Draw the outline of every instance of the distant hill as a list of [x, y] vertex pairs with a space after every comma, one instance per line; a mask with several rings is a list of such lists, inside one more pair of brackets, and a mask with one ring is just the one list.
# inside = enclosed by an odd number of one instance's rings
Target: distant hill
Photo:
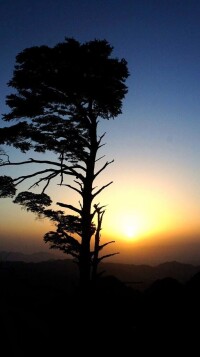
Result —
[[52, 260], [62, 259], [66, 259], [66, 256], [63, 255], [63, 258], [57, 257], [59, 256], [52, 253], [44, 252], [38, 252], [30, 254], [26, 254], [19, 252], [0, 251], [0, 261], [19, 261], [31, 263], [32, 262], [40, 262]]
[[[200, 271], [200, 266], [196, 266], [189, 264], [185, 264], [173, 261], [160, 264], [156, 266], [113, 263], [105, 262], [100, 264], [99, 268], [99, 272], [103, 272], [105, 276], [111, 275], [116, 277], [127, 285], [139, 290], [144, 290], [152, 284], [156, 280], [170, 277], [175, 279], [182, 283], [189, 281], [192, 277]], [[12, 252], [0, 251], [0, 262], [14, 262], [22, 262], [27, 263], [27, 269], [30, 269], [30, 264], [34, 262], [34, 270], [39, 271], [43, 271], [60, 275], [65, 275], [77, 278], [77, 267], [71, 259], [66, 259], [64, 254], [62, 259], [58, 259], [56, 255], [47, 252], [41, 252], [30, 254], [25, 254], [17, 252]]]
[[165, 278], [170, 277], [176, 279], [182, 283], [186, 282], [194, 275], [200, 271], [200, 266], [196, 266], [189, 264], [185, 264], [174, 261], [162, 263], [156, 266], [142, 265], [127, 264], [107, 263], [103, 263], [100, 268], [105, 271], [106, 274], [110, 274], [115, 276], [128, 285], [140, 290], [144, 290], [156, 280]]
[[[78, 266], [70, 259], [55, 259], [54, 255], [40, 253], [28, 255], [0, 252], [0, 286], [1, 290], [0, 299], [0, 314], [1, 318], [0, 331], [2, 342], [6, 347], [13, 346], [13, 355], [17, 353], [25, 356], [33, 346], [35, 356], [39, 351], [44, 355], [61, 355], [63, 351], [63, 341], [67, 340], [74, 346], [82, 339], [86, 321], [90, 321], [91, 325], [89, 340], [94, 342], [101, 354], [108, 350], [116, 354], [120, 351], [125, 351], [125, 355], [134, 349], [140, 355], [149, 354], [151, 345], [153, 355], [160, 353], [160, 341], [165, 348], [169, 347], [169, 356], [172, 350], [180, 352], [180, 346], [185, 347], [185, 342], [191, 337], [189, 345], [189, 355], [196, 355], [190, 353], [194, 341], [198, 342], [199, 334], [198, 324], [200, 317], [199, 307], [200, 295], [200, 266], [195, 266], [174, 261], [168, 262], [155, 266], [111, 263], [107, 262], [101, 263], [98, 271], [105, 271], [95, 288], [90, 290], [91, 295], [89, 299], [82, 298], [88, 295], [81, 296], [78, 282]], [[148, 347], [148, 351], [142, 350], [144, 345]], [[102, 327], [104, 332], [103, 339], [99, 338], [102, 334]], [[86, 340], [87, 349], [83, 353], [88, 352], [88, 345]], [[107, 341], [111, 341], [109, 350]], [[17, 258], [21, 261], [10, 261]], [[175, 343], [178, 349], [174, 349]], [[27, 262], [28, 258], [32, 262]], [[109, 337], [114, 335], [114, 339]]]

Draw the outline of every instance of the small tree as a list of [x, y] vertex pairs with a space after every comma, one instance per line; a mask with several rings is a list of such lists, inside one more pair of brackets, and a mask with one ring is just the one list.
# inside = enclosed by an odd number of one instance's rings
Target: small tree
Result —
[[[99, 118], [106, 119], [114, 118], [121, 113], [122, 101], [127, 91], [125, 81], [128, 76], [127, 62], [123, 59], [111, 58], [113, 49], [106, 40], [95, 40], [81, 44], [76, 40], [67, 38], [63, 43], [59, 43], [53, 48], [45, 46], [27, 48], [17, 55], [13, 79], [7, 84], [15, 89], [15, 93], [7, 96], [6, 104], [11, 108], [8, 114], [3, 115], [3, 120], [10, 123], [14, 121], [14, 124], [0, 129], [0, 144], [10, 145], [24, 153], [31, 150], [40, 153], [52, 152], [52, 160], [32, 158], [21, 162], [11, 162], [8, 156], [3, 153], [0, 166], [41, 164], [42, 169], [14, 178], [6, 176], [0, 176], [0, 197], [14, 196], [18, 185], [29, 178], [35, 178], [35, 182], [30, 188], [41, 185], [41, 193], [37, 194], [29, 191], [20, 193], [15, 197], [14, 202], [22, 205], [41, 216], [46, 216], [56, 223], [57, 230], [46, 233], [44, 237], [45, 242], [49, 242], [51, 248], [56, 248], [73, 256], [79, 264], [81, 285], [85, 286], [90, 282], [91, 276], [96, 277], [98, 262], [108, 255], [99, 258], [99, 251], [111, 241], [100, 246], [100, 234], [104, 209], [99, 203], [94, 204], [95, 197], [113, 182], [110, 182], [98, 189], [93, 186], [96, 178], [111, 162], [105, 162], [96, 172], [95, 165], [98, 160], [97, 153], [101, 146], [104, 135], [98, 136], [97, 130]], [[58, 206], [72, 210], [75, 215], [67, 215], [61, 210], [56, 211], [46, 207], [52, 204], [50, 197], [45, 193], [51, 181], [56, 177], [60, 177], [60, 185], [69, 187], [80, 195], [81, 199], [78, 208], [68, 203], [57, 202]], [[74, 178], [74, 185], [65, 182], [68, 176]], [[91, 240], [94, 235], [94, 249], [91, 248]], [[93, 222], [97, 216], [97, 223]]]

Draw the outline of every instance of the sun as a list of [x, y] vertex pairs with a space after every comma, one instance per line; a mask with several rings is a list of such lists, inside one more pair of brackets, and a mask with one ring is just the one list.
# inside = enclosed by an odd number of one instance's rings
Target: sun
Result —
[[124, 234], [126, 237], [127, 238], [132, 239], [136, 238], [137, 234], [137, 230], [136, 226], [135, 226], [131, 224], [126, 224], [128, 225], [124, 227]]
[[124, 239], [133, 240], [137, 240], [140, 234], [141, 228], [141, 222], [139, 218], [135, 216], [131, 216], [127, 215], [128, 216], [122, 217], [121, 222], [121, 232]]
[[142, 239], [147, 235], [149, 234], [151, 228], [150, 223], [146, 217], [141, 214], [139, 214], [136, 212], [129, 212], [125, 214], [124, 212], [117, 212], [115, 216], [111, 217], [113, 218], [108, 221], [107, 227], [106, 225], [106, 230], [112, 232], [112, 236], [115, 237], [121, 241], [134, 242]]

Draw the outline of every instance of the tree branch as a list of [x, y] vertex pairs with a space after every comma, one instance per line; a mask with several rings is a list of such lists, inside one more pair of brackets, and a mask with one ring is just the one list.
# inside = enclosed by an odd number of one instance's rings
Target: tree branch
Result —
[[67, 169], [70, 171], [65, 171], [64, 169], [63, 173], [65, 173], [67, 175], [76, 176], [76, 178], [79, 178], [83, 183], [85, 179], [83, 175], [79, 173], [75, 170], [74, 169], [73, 167], [68, 167]]
[[108, 244], [115, 243], [114, 239], [113, 241], [110, 241], [103, 244], [99, 246], [99, 250], [103, 249], [104, 247], [108, 245]]
[[40, 186], [38, 185], [43, 181], [47, 180], [47, 183], [44, 187], [42, 191], [42, 193], [44, 193], [50, 182], [52, 178], [56, 177], [59, 173], [60, 172], [54, 173], [53, 173], [47, 176], [40, 179], [28, 188], [30, 189], [36, 186]]
[[95, 160], [95, 162], [99, 161], [106, 156], [104, 155]]
[[82, 192], [83, 189], [83, 186], [79, 181], [75, 180], [73, 181], [80, 186]]
[[[76, 169], [80, 169], [84, 171], [85, 173], [86, 171], [85, 167], [81, 166], [83, 165], [76, 165], [78, 164], [74, 165], [73, 167], [68, 166], [70, 167], [67, 168], [71, 169], [69, 168]], [[65, 166], [66, 166], [66, 165], [65, 164]]]
[[97, 172], [94, 176], [95, 179], [108, 165], [109, 165], [115, 161], [113, 160], [109, 162], [107, 161], [99, 171], [97, 171]]
[[[16, 184], [16, 185], [20, 184], [20, 183], [29, 178], [45, 173], [50, 172], [54, 172], [55, 174], [56, 170], [54, 169], [45, 169], [47, 170], [38, 171], [34, 173], [27, 175], [20, 176], [12, 180], [17, 183]], [[59, 174], [60, 171], [57, 171], [56, 175]], [[19, 181], [19, 182], [16, 181], [20, 180]]]
[[56, 203], [56, 204], [62, 207], [68, 208], [80, 214], [81, 216], [81, 210], [80, 210], [75, 207], [71, 205], [66, 204], [59, 202]]
[[97, 141], [98, 145], [99, 145], [106, 134], [106, 132], [104, 132], [100, 137], [99, 135], [99, 140]]
[[97, 196], [100, 192], [113, 183], [113, 181], [112, 181], [107, 184], [101, 187], [97, 192], [92, 195], [93, 198]]
[[82, 196], [82, 192], [78, 189], [76, 187], [72, 186], [69, 184], [61, 184], [62, 186], [66, 186], [77, 192]]
[[103, 259], [116, 255], [121, 253], [117, 252], [115, 253], [113, 253], [105, 255], [100, 258], [98, 258], [98, 262], [102, 261]]
[[54, 162], [55, 161], [43, 160], [37, 160], [30, 158], [29, 160], [20, 162], [7, 162], [3, 164], [0, 164], [0, 166], [4, 166], [19, 165], [34, 163], [49, 164], [53, 164], [51, 165], [59, 166], [60, 168], [60, 163]]
[[106, 207], [108, 205], [104, 205], [100, 207], [99, 206], [100, 203], [96, 204], [94, 206], [95, 209], [92, 214], [92, 220], [97, 212], [102, 213], [102, 209]]
[[[54, 165], [60, 167], [61, 167], [61, 164], [54, 161], [48, 160], [38, 160], [31, 158], [29, 160], [20, 162], [11, 162], [9, 161], [4, 163], [0, 163], [0, 166], [10, 166], [19, 165], [35, 163], [40, 164], [45, 164]], [[83, 177], [82, 175], [78, 173], [75, 169], [81, 169], [84, 171], [86, 171], [84, 167], [80, 165], [77, 165], [77, 164], [71, 167], [66, 165], [67, 164], [62, 163], [63, 172], [65, 169], [72, 171], [75, 177], [76, 176], [81, 175], [81, 177]], [[68, 172], [65, 174], [69, 174]]]

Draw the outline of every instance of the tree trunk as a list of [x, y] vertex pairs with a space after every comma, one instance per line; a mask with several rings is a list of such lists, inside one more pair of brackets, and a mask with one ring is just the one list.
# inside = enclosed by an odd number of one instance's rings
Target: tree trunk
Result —
[[82, 288], [86, 288], [90, 285], [91, 277], [91, 260], [90, 243], [92, 234], [91, 227], [92, 219], [91, 210], [93, 197], [92, 195], [94, 176], [97, 148], [98, 150], [97, 135], [97, 125], [96, 118], [92, 118], [91, 121], [89, 130], [90, 142], [90, 150], [86, 164], [86, 175], [83, 190], [83, 196], [82, 219], [82, 242], [81, 247], [79, 264], [80, 272], [80, 284]]
[[99, 251], [100, 239], [100, 235], [102, 223], [103, 216], [105, 211], [101, 211], [101, 207], [98, 209], [97, 207], [97, 224], [95, 236], [94, 254], [93, 260], [92, 273], [92, 278], [93, 284], [96, 284], [97, 275], [97, 271], [99, 260]]
[[90, 241], [87, 240], [83, 238], [81, 248], [79, 264], [80, 278], [80, 286], [82, 290], [88, 290], [88, 289], [90, 285], [91, 265], [90, 258]]

